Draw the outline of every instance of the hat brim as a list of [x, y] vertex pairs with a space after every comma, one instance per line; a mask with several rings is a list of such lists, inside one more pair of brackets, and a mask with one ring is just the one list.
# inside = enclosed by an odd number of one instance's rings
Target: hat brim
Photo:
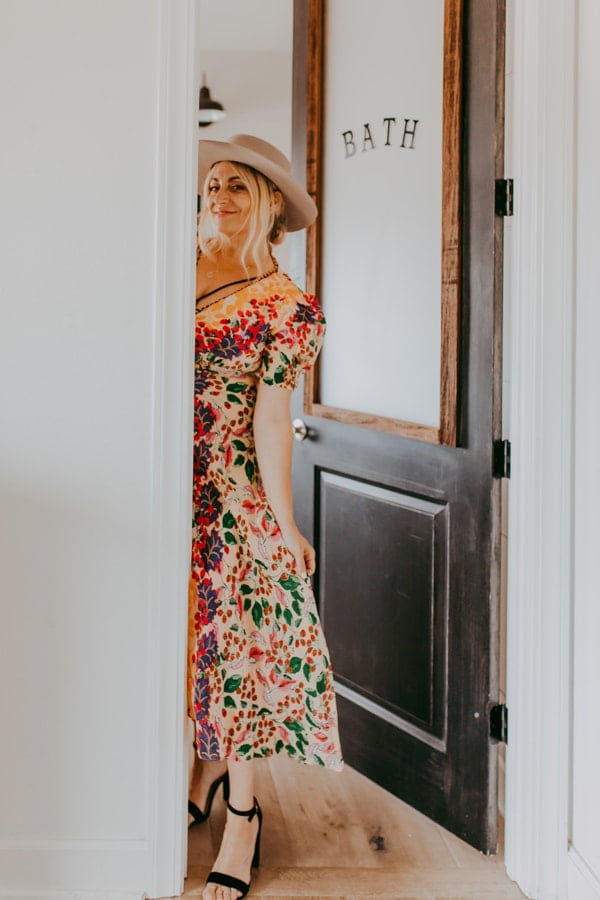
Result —
[[310, 195], [286, 170], [271, 160], [249, 148], [231, 142], [202, 140], [199, 142], [198, 165], [198, 180], [199, 190], [202, 190], [206, 178], [213, 165], [219, 162], [227, 161], [240, 163], [251, 167], [267, 177], [278, 187], [285, 201], [286, 217], [286, 227], [288, 231], [297, 231], [307, 227], [313, 223], [317, 215], [317, 207]]

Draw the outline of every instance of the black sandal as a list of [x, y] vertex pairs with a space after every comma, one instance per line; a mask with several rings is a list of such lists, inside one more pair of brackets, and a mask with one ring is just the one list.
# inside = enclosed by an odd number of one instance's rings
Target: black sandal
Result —
[[211, 810], [214, 797], [220, 785], [223, 784], [223, 792], [225, 801], [228, 802], [229, 796], [229, 777], [227, 771], [210, 784], [207, 798], [206, 807], [204, 811], [199, 808], [193, 801], [188, 800], [188, 813], [192, 816], [194, 820], [189, 827], [205, 822], [210, 815]]
[[[251, 868], [258, 868], [260, 863], [260, 842], [262, 826], [262, 811], [256, 798], [254, 798], [254, 805], [250, 810], [244, 811], [239, 811], [227, 803], [227, 809], [235, 815], [246, 817], [250, 823], [257, 815], [259, 824]], [[248, 894], [251, 882], [246, 883], [242, 880], [226, 874], [213, 871], [209, 875], [205, 884], [213, 883], [239, 891], [242, 898]]]

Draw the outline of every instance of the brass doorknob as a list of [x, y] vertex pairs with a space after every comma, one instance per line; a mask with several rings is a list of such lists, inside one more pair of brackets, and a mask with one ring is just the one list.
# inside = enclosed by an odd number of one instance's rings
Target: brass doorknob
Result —
[[304, 421], [299, 418], [293, 420], [292, 424], [294, 439], [298, 441], [302, 441], [306, 439], [309, 435], [309, 431], [308, 427]]

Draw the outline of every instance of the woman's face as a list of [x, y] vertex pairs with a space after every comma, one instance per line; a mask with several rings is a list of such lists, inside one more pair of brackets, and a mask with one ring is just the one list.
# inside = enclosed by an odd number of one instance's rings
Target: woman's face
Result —
[[211, 170], [207, 186], [208, 196], [208, 208], [216, 228], [221, 233], [231, 238], [242, 233], [247, 225], [250, 211], [251, 200], [248, 188], [240, 178], [231, 162], [218, 162]]

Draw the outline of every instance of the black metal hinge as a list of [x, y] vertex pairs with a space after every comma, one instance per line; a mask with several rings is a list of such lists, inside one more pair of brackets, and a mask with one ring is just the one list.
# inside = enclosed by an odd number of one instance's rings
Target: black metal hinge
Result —
[[505, 704], [494, 705], [490, 710], [490, 737], [495, 740], [504, 743], [508, 743], [508, 710]]
[[510, 478], [511, 472], [511, 444], [509, 440], [503, 439], [494, 441], [493, 448], [492, 475], [496, 478]]
[[508, 217], [513, 215], [514, 207], [514, 181], [510, 178], [505, 179], [497, 179], [495, 182], [495, 214], [502, 217]]

